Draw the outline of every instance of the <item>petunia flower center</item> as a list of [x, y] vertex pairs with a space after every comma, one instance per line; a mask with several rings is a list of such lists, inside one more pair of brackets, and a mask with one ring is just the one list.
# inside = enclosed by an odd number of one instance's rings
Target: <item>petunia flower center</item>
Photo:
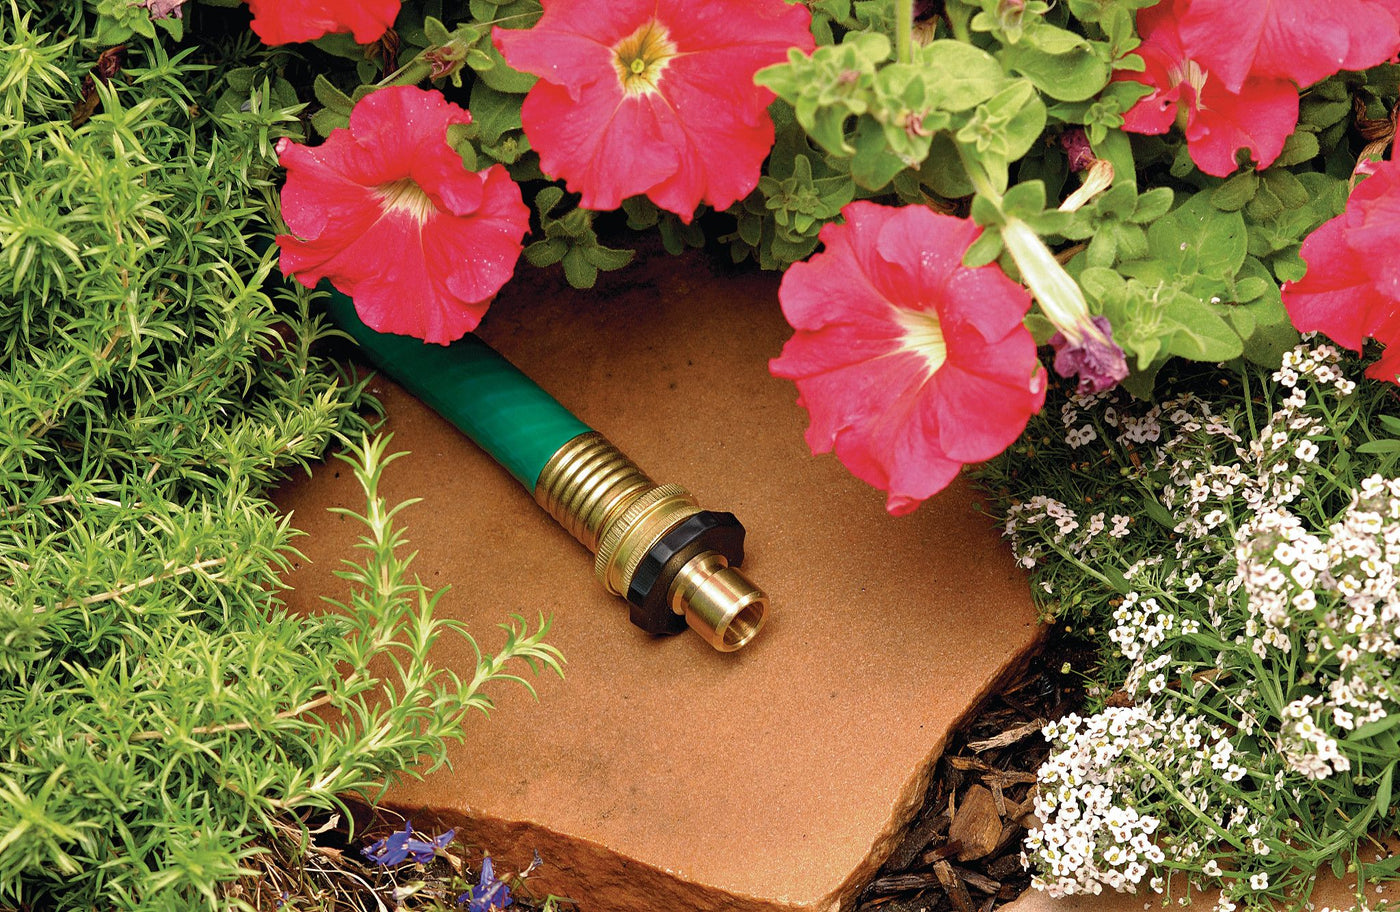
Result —
[[[1174, 63], [1168, 70], [1168, 75], [1173, 85], [1186, 84], [1193, 92], [1188, 106], [1197, 109], [1201, 108], [1200, 99], [1209, 78], [1209, 73], [1194, 60], [1187, 59]], [[1183, 121], [1178, 125], [1184, 130], [1187, 125], [1185, 121], [1187, 114], [1184, 106], [1178, 111], [1178, 118]]]
[[902, 348], [924, 359], [926, 366], [926, 375], [930, 377], [940, 369], [947, 357], [947, 348], [940, 322], [935, 312], [929, 311], [912, 310], [896, 307], [894, 311], [894, 321], [904, 330], [899, 342]]
[[381, 211], [386, 215], [401, 213], [407, 214], [421, 225], [427, 222], [437, 211], [437, 207], [416, 182], [409, 176], [379, 185], [375, 188]]
[[624, 93], [628, 95], [638, 95], [655, 92], [658, 88], [661, 77], [669, 62], [678, 52], [676, 45], [670, 40], [668, 30], [654, 19], [644, 24], [633, 33], [620, 41], [613, 48], [614, 62]]

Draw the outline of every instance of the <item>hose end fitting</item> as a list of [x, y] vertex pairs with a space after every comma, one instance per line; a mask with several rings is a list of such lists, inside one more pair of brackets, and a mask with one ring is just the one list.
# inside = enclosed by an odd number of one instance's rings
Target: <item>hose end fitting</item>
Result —
[[733, 652], [751, 641], [765, 622], [767, 595], [735, 568], [743, 562], [744, 528], [732, 514], [701, 510], [692, 495], [676, 485], [658, 485], [601, 435], [591, 431], [571, 439], [552, 456], [537, 480], [534, 493], [536, 501], [595, 555], [595, 574], [607, 592], [627, 598], [631, 622], [652, 634], [670, 634], [691, 627], [716, 649]]
[[688, 626], [699, 634], [716, 649], [726, 652], [736, 651], [748, 643], [762, 627], [766, 616], [767, 600], [765, 593], [736, 568], [730, 567], [727, 559], [716, 551], [706, 551], [687, 562], [676, 575], [668, 590], [669, 601], [673, 610], [683, 615]]

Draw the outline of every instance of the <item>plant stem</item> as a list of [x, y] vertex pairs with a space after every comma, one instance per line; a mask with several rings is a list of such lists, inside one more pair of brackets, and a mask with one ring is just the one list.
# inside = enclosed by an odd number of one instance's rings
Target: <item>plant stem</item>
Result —
[[[254, 722], [241, 721], [230, 723], [198, 726], [191, 729], [187, 734], [194, 735], [217, 734], [228, 732], [248, 730], [256, 727]], [[331, 702], [334, 696], [327, 694], [293, 708], [276, 714], [273, 719], [278, 721], [297, 717]], [[135, 733], [131, 737], [131, 741], [142, 741], [157, 740], [167, 737], [166, 733], [153, 730], [148, 730]]]
[[964, 43], [971, 43], [971, 35], [969, 24], [972, 14], [972, 10], [964, 8], [961, 4], [952, 4], [946, 10], [946, 17], [954, 38]]
[[912, 63], [912, 55], [913, 0], [895, 0], [895, 18], [896, 58], [899, 63]]
[[[189, 573], [224, 565], [228, 562], [226, 557], [208, 559], [180, 567], [167, 567], [165, 572], [148, 576], [138, 581], [80, 599], [72, 599], [59, 604], [55, 610], [63, 611], [82, 606], [87, 607], [114, 599], [162, 581], [179, 577]], [[49, 609], [41, 605], [33, 608], [33, 613], [37, 615]]]
[[1221, 839], [1240, 851], [1244, 851], [1244, 845], [1236, 836], [1216, 823], [1185, 796], [1165, 774], [1150, 762], [1139, 752], [1130, 748], [1123, 753], [1135, 761], [1141, 769], [1149, 774], [1177, 803], [1178, 807], [1187, 811]]
[[990, 177], [979, 159], [968, 151], [962, 143], [955, 140], [954, 145], [964, 169], [976, 193], [995, 205], [998, 211], [1001, 211], [1003, 197], [1001, 193], [997, 191]]

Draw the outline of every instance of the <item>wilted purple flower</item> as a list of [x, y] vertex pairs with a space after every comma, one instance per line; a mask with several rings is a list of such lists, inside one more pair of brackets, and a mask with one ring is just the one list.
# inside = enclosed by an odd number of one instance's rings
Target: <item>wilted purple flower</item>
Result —
[[426, 840], [415, 837], [411, 822], [405, 822], [403, 829], [396, 831], [361, 850], [362, 854], [374, 863], [385, 867], [396, 866], [410, 859], [416, 863], [425, 864], [432, 860], [440, 850], [445, 849], [455, 836], [455, 827], [438, 836]]
[[1085, 170], [1092, 166], [1095, 161], [1096, 157], [1086, 133], [1082, 128], [1074, 127], [1065, 131], [1060, 137], [1060, 143], [1067, 155], [1069, 168], [1073, 173]]
[[1107, 341], [1102, 341], [1087, 333], [1077, 342], [1071, 342], [1063, 332], [1057, 331], [1049, 341], [1055, 352], [1053, 367], [1058, 374], [1064, 377], [1079, 376], [1077, 391], [1081, 394], [1095, 393], [1110, 389], [1127, 376], [1129, 371], [1123, 351], [1112, 339], [1110, 321], [1101, 314], [1090, 318]]
[[186, 0], [144, 0], [140, 5], [145, 6], [148, 10], [151, 19], [156, 20], [164, 19], [169, 17], [182, 18], [182, 7]]

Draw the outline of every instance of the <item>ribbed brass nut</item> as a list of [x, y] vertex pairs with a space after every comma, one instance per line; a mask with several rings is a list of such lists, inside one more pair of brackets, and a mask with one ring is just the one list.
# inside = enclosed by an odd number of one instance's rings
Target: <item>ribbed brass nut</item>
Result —
[[638, 565], [647, 552], [675, 525], [700, 511], [696, 501], [685, 489], [675, 485], [660, 485], [639, 494], [604, 531], [595, 559], [595, 575], [608, 591], [615, 595], [625, 596]]

